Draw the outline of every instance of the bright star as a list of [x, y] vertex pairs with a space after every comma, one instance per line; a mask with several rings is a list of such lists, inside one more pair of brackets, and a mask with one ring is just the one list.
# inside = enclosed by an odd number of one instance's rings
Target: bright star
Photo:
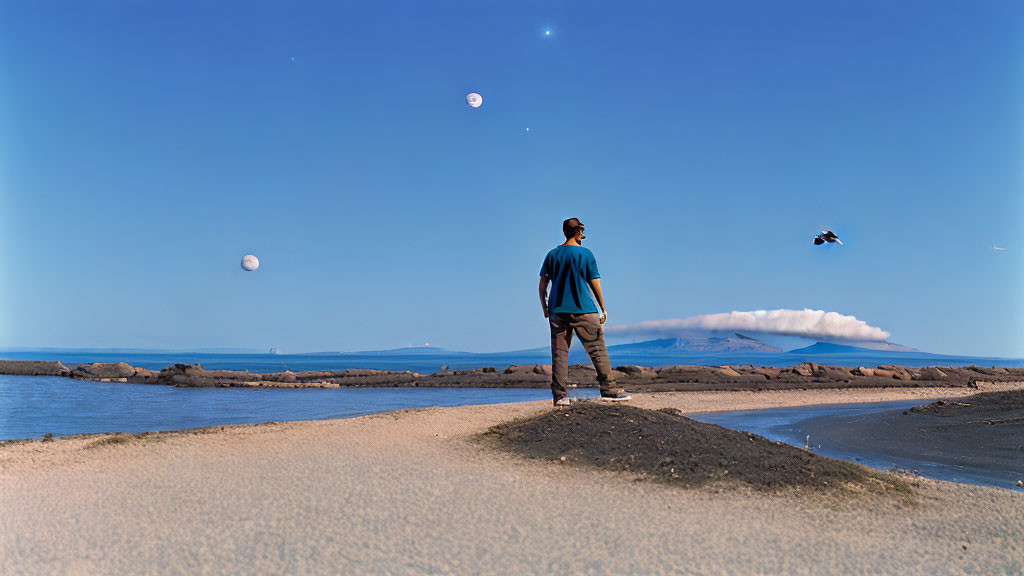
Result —
[[545, 36], [550, 36], [551, 32], [550, 28], [544, 31]]

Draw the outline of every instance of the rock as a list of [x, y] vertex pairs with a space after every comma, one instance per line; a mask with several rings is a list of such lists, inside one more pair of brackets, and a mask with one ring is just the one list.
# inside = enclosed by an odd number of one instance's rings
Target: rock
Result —
[[697, 381], [703, 376], [714, 373], [713, 369], [704, 366], [686, 365], [675, 365], [661, 367], [656, 370], [659, 377], [668, 378], [681, 381]]
[[806, 377], [810, 377], [814, 375], [817, 371], [818, 365], [810, 362], [806, 362], [795, 366], [789, 369], [794, 373]]
[[[372, 376], [389, 374], [391, 372], [388, 371], [372, 369], [346, 369], [348, 370], [336, 371], [332, 371], [332, 375], [336, 377], [340, 376], [344, 377], [355, 376]], [[440, 367], [439, 371], [443, 372], [448, 370], [447, 365]]]
[[1024, 480], [1018, 480], [1017, 482], [1017, 486], [1020, 487], [1024, 487]]
[[933, 366], [921, 368], [918, 377], [919, 380], [944, 380], [948, 378], [947, 374], [938, 368]]
[[527, 374], [533, 372], [534, 365], [510, 365], [502, 372], [505, 374]]
[[699, 368], [695, 366], [681, 365], [669, 365], [667, 366], [663, 366], [656, 368], [656, 373], [660, 376], [666, 376], [674, 374], [691, 372]]
[[132, 381], [150, 384], [156, 384], [158, 379], [158, 373], [144, 368], [136, 368], [134, 376], [132, 377]]
[[637, 378], [649, 378], [653, 377], [658, 373], [655, 369], [643, 366], [629, 365], [624, 365], [613, 368], [616, 370], [625, 374], [630, 377]]
[[231, 380], [254, 379], [270, 383], [295, 383], [299, 381], [297, 375], [289, 370], [281, 373], [272, 373], [257, 375], [250, 375], [246, 373], [230, 371], [204, 371], [203, 377]]
[[778, 378], [781, 373], [781, 369], [772, 367], [759, 367], [752, 370], [753, 373], [763, 376], [767, 379], [771, 379]]
[[869, 368], [861, 366], [851, 371], [851, 374], [859, 376], [870, 377], [875, 375], [874, 369]]
[[478, 376], [487, 373], [485, 368], [478, 368], [474, 369], [468, 369], [449, 371], [449, 374], [453, 376]]
[[503, 371], [503, 374], [510, 375], [518, 375], [522, 376], [531, 375], [551, 375], [551, 365], [511, 365]]
[[901, 380], [912, 380], [913, 376], [905, 367], [893, 365], [879, 365], [877, 369], [892, 373], [893, 378]]
[[73, 377], [85, 379], [94, 379], [127, 378], [135, 375], [136, 369], [124, 362], [119, 362], [115, 363], [102, 363], [80, 364], [76, 366], [72, 373]]
[[829, 380], [841, 382], [849, 381], [850, 373], [848, 368], [833, 366], [820, 365], [815, 373], [815, 376], [822, 377]]
[[330, 371], [300, 371], [294, 373], [297, 380], [303, 382], [317, 382], [332, 377], [333, 373]]
[[740, 373], [728, 366], [722, 366], [717, 369], [719, 374], [729, 377], [740, 377], [741, 375]]
[[496, 373], [496, 371], [495, 367], [487, 366], [482, 368], [481, 367], [481, 372], [484, 373]]
[[880, 368], [878, 368], [873, 371], [875, 377], [886, 378], [895, 378], [895, 373], [891, 371]]
[[[207, 387], [216, 385], [216, 380], [212, 377], [208, 376], [206, 371], [202, 368], [201, 364], [190, 365], [184, 364], [176, 364], [161, 370], [157, 376], [157, 382], [161, 384], [184, 387]], [[259, 379], [253, 376], [250, 376], [251, 379]]]
[[72, 372], [70, 368], [58, 361], [32, 361], [0, 360], [0, 374], [13, 375], [42, 376], [70, 376]]

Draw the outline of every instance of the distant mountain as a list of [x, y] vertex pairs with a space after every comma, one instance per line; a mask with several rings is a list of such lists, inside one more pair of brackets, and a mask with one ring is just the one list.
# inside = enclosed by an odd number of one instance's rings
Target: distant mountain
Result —
[[810, 346], [789, 351], [788, 354], [804, 355], [825, 354], [864, 354], [866, 350], [881, 352], [894, 352], [898, 353], [915, 352], [919, 351], [909, 347], [891, 343], [871, 343], [861, 346], [856, 346], [826, 342], [818, 342]]
[[464, 355], [469, 353], [446, 350], [433, 346], [412, 346], [408, 347], [375, 351], [366, 351], [342, 353], [340, 354], [375, 355]]
[[780, 353], [782, 350], [741, 334], [737, 333], [732, 336], [717, 336], [659, 339], [635, 343], [616, 345], [609, 347], [609, 352], [619, 354], [680, 355], [693, 354], [746, 352], [769, 353]]
[[892, 352], [921, 352], [920, 350], [911, 347], [889, 342], [868, 342], [866, 343], [858, 343], [855, 347], [868, 350]]

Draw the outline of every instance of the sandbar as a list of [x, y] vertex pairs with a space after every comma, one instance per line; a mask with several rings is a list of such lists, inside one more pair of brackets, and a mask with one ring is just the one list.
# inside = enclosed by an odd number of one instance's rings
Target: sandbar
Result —
[[[489, 448], [478, 436], [492, 425], [552, 409], [547, 402], [400, 411], [348, 419], [237, 426], [155, 434], [110, 443], [104, 434], [0, 445], [0, 572], [7, 574], [186, 573], [480, 573], [809, 574], [838, 573], [945, 574], [1016, 573], [1024, 572], [1024, 495], [1006, 490], [914, 478], [916, 505], [864, 495], [831, 496], [788, 491], [768, 494], [740, 489], [686, 489], [637, 479], [634, 475], [529, 459]], [[637, 394], [635, 406], [672, 407], [687, 412], [795, 405], [950, 397], [963, 389], [883, 389]]]

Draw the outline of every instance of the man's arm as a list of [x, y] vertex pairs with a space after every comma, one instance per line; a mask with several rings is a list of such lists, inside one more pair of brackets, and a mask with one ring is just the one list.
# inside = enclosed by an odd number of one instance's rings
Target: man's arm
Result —
[[600, 323], [604, 324], [607, 317], [607, 313], [603, 299], [603, 295], [600, 282], [600, 278], [592, 278], [588, 283], [596, 299], [601, 312]]
[[540, 278], [539, 289], [539, 295], [544, 317], [548, 319], [547, 293], [547, 289], [549, 281], [548, 277], [543, 276]]

